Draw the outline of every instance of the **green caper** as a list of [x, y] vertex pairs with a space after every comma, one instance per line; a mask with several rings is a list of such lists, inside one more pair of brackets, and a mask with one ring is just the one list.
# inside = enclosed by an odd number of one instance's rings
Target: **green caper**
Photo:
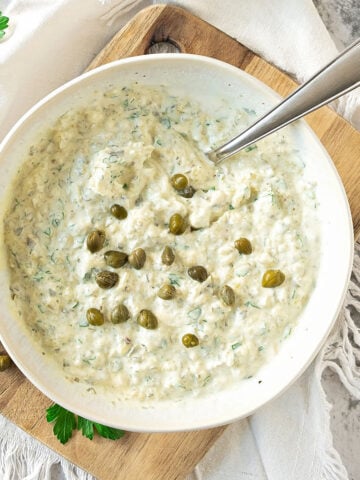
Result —
[[183, 189], [178, 191], [179, 195], [180, 195], [185, 198], [192, 198], [196, 192], [196, 190], [190, 185]]
[[199, 345], [199, 340], [196, 335], [190, 333], [186, 333], [188, 334], [183, 335], [182, 340], [183, 345], [187, 348], [190, 348], [195, 347]]
[[285, 276], [283, 272], [279, 270], [271, 270], [271, 269], [266, 271], [263, 275], [262, 280], [262, 287], [267, 288], [273, 288], [281, 285], [285, 280]]
[[224, 285], [220, 290], [220, 296], [222, 300], [226, 305], [230, 306], [234, 304], [235, 300], [235, 295], [234, 291], [230, 286], [226, 285]]
[[235, 248], [239, 251], [239, 253], [248, 255], [252, 253], [252, 246], [250, 241], [246, 238], [242, 237], [235, 241], [234, 244]]
[[162, 258], [162, 263], [169, 266], [172, 265], [175, 259], [175, 255], [173, 251], [170, 246], [165, 246], [165, 247], [162, 253], [161, 260]]
[[87, 247], [90, 252], [93, 253], [97, 252], [103, 248], [105, 241], [105, 232], [101, 230], [94, 230], [89, 233], [87, 237]]
[[134, 268], [136, 269], [140, 269], [144, 266], [146, 259], [146, 255], [145, 251], [141, 248], [137, 248], [129, 255], [128, 260], [129, 264]]
[[104, 316], [101, 311], [95, 308], [90, 308], [87, 310], [86, 317], [89, 324], [95, 326], [99, 326], [104, 324]]
[[155, 315], [149, 310], [144, 309], [139, 312], [139, 314], [137, 318], [137, 323], [144, 328], [149, 329], [156, 329], [158, 325], [158, 321]]
[[176, 288], [172, 285], [168, 284], [164, 284], [159, 290], [157, 296], [164, 300], [169, 300], [174, 298], [176, 293]]
[[172, 234], [176, 235], [180, 235], [184, 233], [186, 229], [186, 221], [180, 214], [176, 213], [170, 217], [169, 224], [169, 229]]
[[5, 353], [1, 353], [3, 354], [0, 354], [0, 372], [2, 372], [9, 368], [11, 364], [11, 360], [9, 356]]
[[123, 304], [119, 304], [112, 310], [111, 315], [111, 321], [113, 324], [117, 324], [126, 322], [130, 317], [130, 315], [129, 311], [125, 305]]
[[171, 177], [171, 183], [173, 187], [177, 190], [182, 190], [188, 186], [188, 180], [185, 175], [181, 174], [176, 174]]
[[128, 256], [126, 253], [118, 251], [106, 251], [104, 255], [105, 261], [108, 266], [115, 268], [119, 268], [123, 266], [127, 261], [128, 260]]
[[188, 274], [192, 279], [197, 281], [200, 282], [204, 282], [208, 277], [208, 273], [206, 269], [202, 266], [193, 266], [195, 267], [190, 267], [188, 270]]
[[116, 218], [120, 220], [127, 218], [128, 214], [127, 210], [124, 207], [117, 204], [113, 204], [110, 208], [110, 213]]
[[109, 289], [115, 286], [119, 279], [119, 275], [117, 273], [109, 271], [102, 271], [98, 273], [97, 272], [95, 279], [99, 287], [103, 288], [104, 289]]

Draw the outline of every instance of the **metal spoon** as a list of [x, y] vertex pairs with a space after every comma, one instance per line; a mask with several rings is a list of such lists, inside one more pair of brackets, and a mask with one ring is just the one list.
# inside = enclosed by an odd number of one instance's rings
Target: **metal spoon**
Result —
[[208, 158], [216, 164], [230, 156], [290, 123], [319, 108], [346, 93], [360, 86], [360, 39], [358, 39], [305, 83], [298, 88], [278, 105], [263, 116], [238, 136], [214, 150], [207, 153]]

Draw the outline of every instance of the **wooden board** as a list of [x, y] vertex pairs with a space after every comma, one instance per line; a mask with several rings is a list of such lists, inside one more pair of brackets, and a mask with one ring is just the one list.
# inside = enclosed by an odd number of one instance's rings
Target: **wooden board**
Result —
[[[129, 433], [121, 440], [114, 442], [99, 438], [89, 441], [77, 433], [66, 446], [62, 446], [53, 436], [52, 427], [46, 422], [44, 412], [51, 402], [25, 379], [26, 378], [14, 366], [0, 374], [0, 412], [37, 439], [102, 480], [170, 480], [183, 479], [194, 467], [224, 430], [224, 427], [204, 431], [170, 434], [139, 434]], [[282, 95], [286, 95], [295, 88], [295, 83], [285, 75], [227, 35], [180, 8], [170, 6], [158, 5], [142, 10], [129, 24], [124, 27], [92, 62], [87, 69], [124, 57], [146, 54], [150, 46], [155, 42], [169, 41], [178, 47], [181, 52], [205, 55], [220, 59], [238, 67], [260, 79]], [[328, 108], [324, 108], [308, 116], [308, 122], [324, 144], [334, 161], [343, 180], [348, 196], [353, 216], [355, 235], [360, 234], [360, 134]]]

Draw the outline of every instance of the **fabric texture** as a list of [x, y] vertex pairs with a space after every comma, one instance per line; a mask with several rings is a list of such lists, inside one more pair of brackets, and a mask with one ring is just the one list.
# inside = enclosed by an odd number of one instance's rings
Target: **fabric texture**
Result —
[[[355, 398], [360, 399], [360, 336], [354, 314], [360, 311], [360, 248], [357, 244], [353, 273], [344, 307], [331, 336], [316, 359], [301, 378], [282, 395], [249, 418], [231, 425], [188, 478], [188, 480], [252, 479], [261, 480], [347, 480], [348, 476], [339, 456], [333, 447], [330, 426], [330, 409], [321, 382], [322, 372], [327, 366], [336, 371], [347, 389]], [[0, 140], [23, 113], [39, 99], [61, 84], [81, 73], [112, 36], [139, 10], [153, 2], [149, 0], [118, 0], [110, 1], [88, 0], [36, 0], [0, 0], [0, 10], [11, 18], [11, 27], [0, 44]], [[308, 78], [337, 54], [337, 50], [311, 0], [221, 0], [180, 0], [175, 3], [186, 8], [229, 34], [301, 82]], [[6, 480], [52, 480], [56, 479], [77, 480], [89, 480], [94, 478], [55, 454], [0, 416], [0, 478]], [[360, 129], [360, 96], [357, 90], [338, 101], [333, 107], [356, 127]]]

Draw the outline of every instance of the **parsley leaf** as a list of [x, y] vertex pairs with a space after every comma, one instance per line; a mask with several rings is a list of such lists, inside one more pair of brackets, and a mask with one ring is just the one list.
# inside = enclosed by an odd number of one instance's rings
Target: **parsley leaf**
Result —
[[78, 416], [78, 430], [81, 430], [83, 435], [91, 440], [92, 440], [94, 435], [94, 430], [93, 426], [94, 426], [93, 422], [84, 418], [80, 416]]
[[56, 421], [53, 430], [55, 435], [62, 444], [64, 444], [70, 439], [72, 435], [72, 431], [76, 428], [76, 420], [75, 415], [67, 410], [56, 404], [47, 409], [47, 413], [46, 418], [48, 422]]
[[89, 439], [92, 440], [94, 436], [94, 427], [99, 435], [107, 439], [116, 440], [124, 436], [125, 432], [121, 430], [96, 423], [84, 418], [80, 416], [76, 416], [71, 412], [62, 407], [57, 404], [54, 404], [46, 410], [46, 418], [48, 422], [55, 422], [53, 432], [61, 443], [64, 444], [72, 437], [72, 433], [74, 429], [81, 430], [83, 435]]
[[2, 16], [2, 12], [0, 10], [0, 39], [5, 35], [5, 31], [4, 30], [9, 27], [8, 26], [9, 18], [5, 16]]
[[114, 428], [102, 425], [94, 422], [93, 424], [95, 427], [99, 435], [105, 438], [113, 440], [116, 440], [124, 436], [125, 432], [121, 430]]

